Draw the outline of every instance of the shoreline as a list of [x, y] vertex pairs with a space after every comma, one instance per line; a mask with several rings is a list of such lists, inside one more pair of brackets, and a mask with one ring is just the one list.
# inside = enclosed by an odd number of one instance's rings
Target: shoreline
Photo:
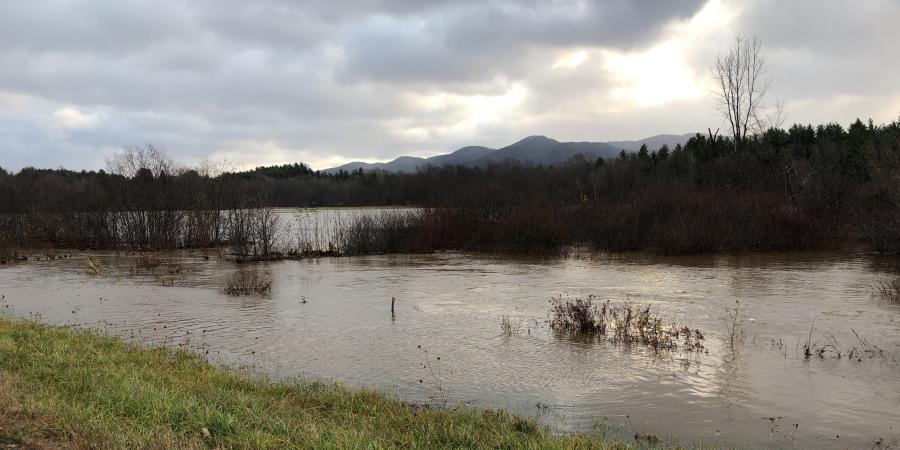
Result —
[[409, 405], [375, 390], [352, 390], [340, 385], [319, 382], [275, 383], [211, 364], [194, 353], [163, 348], [148, 348], [126, 343], [121, 339], [88, 331], [21, 320], [0, 318], [0, 444], [31, 448], [85, 447], [104, 448], [163, 447], [172, 448], [380, 448], [391, 447], [414, 448], [633, 448], [641, 444], [583, 435], [555, 435], [533, 420], [503, 411], [434, 408]]

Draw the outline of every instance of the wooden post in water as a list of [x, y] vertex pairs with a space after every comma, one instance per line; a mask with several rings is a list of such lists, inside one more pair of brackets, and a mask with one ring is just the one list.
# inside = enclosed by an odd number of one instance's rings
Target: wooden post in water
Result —
[[391, 297], [391, 312], [392, 320], [395, 316], [395, 298], [393, 297]]

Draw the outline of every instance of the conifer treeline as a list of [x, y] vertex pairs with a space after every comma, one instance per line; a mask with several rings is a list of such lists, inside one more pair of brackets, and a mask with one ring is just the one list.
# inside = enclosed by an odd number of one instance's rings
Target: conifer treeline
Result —
[[0, 232], [5, 242], [96, 248], [126, 246], [168, 247], [217, 245], [227, 239], [227, 211], [264, 206], [289, 207], [411, 205], [449, 208], [429, 218], [434, 227], [428, 233], [448, 233], [452, 221], [458, 235], [429, 240], [419, 236], [399, 250], [425, 251], [439, 247], [513, 251], [535, 246], [585, 243], [608, 250], [652, 250], [667, 253], [739, 250], [776, 250], [864, 244], [878, 250], [897, 251], [900, 227], [900, 121], [880, 126], [858, 120], [845, 129], [837, 124], [772, 129], [737, 146], [728, 137], [699, 133], [682, 147], [646, 149], [607, 160], [591, 161], [578, 157], [559, 167], [532, 167], [509, 163], [483, 167], [427, 167], [409, 175], [359, 171], [324, 175], [302, 164], [262, 167], [249, 171], [208, 175], [206, 170], [179, 168], [158, 151], [138, 148], [119, 156], [113, 172], [81, 172], [25, 168], [14, 175], [0, 169]]

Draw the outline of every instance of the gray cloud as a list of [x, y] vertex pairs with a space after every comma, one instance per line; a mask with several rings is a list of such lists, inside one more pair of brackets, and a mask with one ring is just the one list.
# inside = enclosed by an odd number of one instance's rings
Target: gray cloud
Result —
[[[849, 120], [858, 115], [887, 121], [900, 113], [899, 63], [894, 55], [899, 38], [900, 4], [887, 0], [859, 2], [753, 2], [685, 0], [670, 1], [502, 0], [493, 2], [396, 0], [227, 1], [123, 0], [44, 1], [8, 0], [0, 2], [0, 166], [15, 169], [26, 165], [100, 168], [105, 156], [121, 146], [150, 141], [167, 148], [172, 155], [187, 162], [208, 156], [225, 157], [240, 165], [304, 160], [319, 168], [353, 159], [389, 159], [400, 154], [432, 154], [468, 144], [503, 145], [528, 134], [540, 133], [566, 140], [624, 139], [665, 132], [680, 133], [717, 125], [703, 83], [713, 56], [737, 32], [760, 35], [768, 49], [776, 95], [787, 101], [790, 121]], [[628, 65], [646, 64], [647, 51], [666, 44], [678, 54], [634, 71]], [[703, 21], [701, 11], [734, 12], [731, 22]], [[647, 98], [660, 97], [656, 84], [680, 74], [679, 83], [662, 85], [664, 98], [648, 103]], [[660, 76], [640, 77], [640, 70]], [[619, 56], [624, 63], [610, 65]]]

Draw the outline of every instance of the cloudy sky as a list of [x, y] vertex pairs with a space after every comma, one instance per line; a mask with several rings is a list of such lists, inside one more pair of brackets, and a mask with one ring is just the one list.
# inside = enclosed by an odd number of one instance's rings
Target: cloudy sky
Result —
[[726, 48], [736, 33], [760, 36], [767, 51], [773, 88], [769, 97], [783, 101], [788, 122], [817, 123], [835, 120], [845, 125], [858, 116], [885, 123], [900, 116], [900, 2], [893, 0], [732, 1], [728, 0], [500, 0], [496, 1], [344, 0], [269, 1], [217, 0], [1, 0], [0, 5], [0, 166], [13, 171], [25, 166], [102, 169], [106, 157], [125, 145], [152, 143], [164, 147], [173, 158], [190, 163], [207, 157], [237, 166], [303, 161], [318, 169], [354, 160], [379, 161], [405, 154], [429, 156], [472, 144], [502, 146], [528, 135], [542, 134], [566, 141], [633, 139], [661, 133], [686, 133], [722, 125], [712, 105], [709, 68], [717, 52]]

